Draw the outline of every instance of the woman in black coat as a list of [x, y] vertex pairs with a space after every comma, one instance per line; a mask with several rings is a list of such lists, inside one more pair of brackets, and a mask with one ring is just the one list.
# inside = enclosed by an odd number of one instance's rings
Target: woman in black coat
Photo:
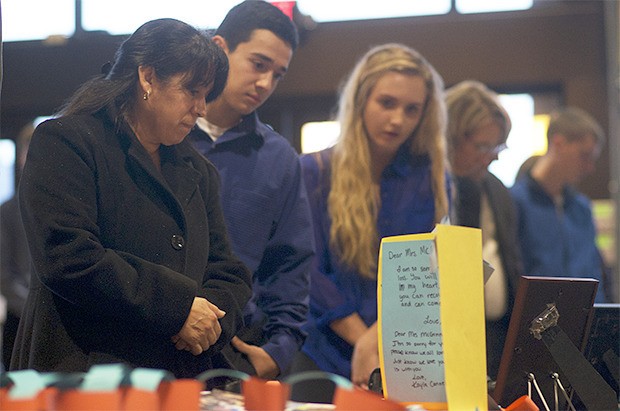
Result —
[[217, 96], [224, 87], [228, 71], [227, 60], [219, 48], [201, 32], [175, 19], [161, 19], [144, 24], [121, 45], [107, 74], [89, 81], [76, 93], [62, 111], [60, 117], [41, 124], [34, 133], [18, 193], [34, 269], [30, 292], [18, 331], [11, 369], [32, 368], [41, 371], [85, 371], [93, 364], [121, 362], [131, 366], [167, 369], [179, 377], [192, 377], [207, 369], [227, 366], [218, 350], [231, 340], [242, 323], [241, 310], [251, 295], [249, 272], [231, 252], [219, 202], [219, 182], [215, 168], [183, 140], [199, 116], [204, 115], [206, 103]]
[[448, 127], [447, 134], [449, 153], [456, 193], [453, 222], [459, 225], [482, 228], [482, 257], [496, 268], [484, 287], [486, 328], [487, 374], [492, 380], [496, 379], [519, 279], [524, 272], [517, 237], [517, 213], [508, 190], [498, 178], [488, 171], [488, 167], [505, 147], [511, 125], [510, 117], [502, 105], [497, 94], [479, 81], [467, 80], [455, 85], [446, 91], [446, 104], [448, 112]]

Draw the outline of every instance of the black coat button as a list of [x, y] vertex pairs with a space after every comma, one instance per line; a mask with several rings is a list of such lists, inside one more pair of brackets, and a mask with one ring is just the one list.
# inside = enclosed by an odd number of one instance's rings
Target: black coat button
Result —
[[171, 243], [173, 248], [177, 250], [182, 250], [185, 244], [185, 241], [183, 237], [175, 234], [171, 238]]

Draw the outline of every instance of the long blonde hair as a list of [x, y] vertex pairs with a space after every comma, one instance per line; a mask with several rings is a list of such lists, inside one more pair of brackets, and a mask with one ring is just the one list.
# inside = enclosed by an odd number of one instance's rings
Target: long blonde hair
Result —
[[328, 199], [328, 211], [331, 218], [330, 247], [337, 251], [340, 261], [349, 267], [357, 270], [365, 278], [376, 278], [378, 247], [377, 216], [381, 206], [378, 188], [372, 183], [371, 170], [371, 160], [367, 133], [363, 123], [363, 112], [370, 94], [378, 79], [388, 72], [396, 72], [420, 76], [425, 80], [427, 95], [422, 119], [407, 141], [413, 154], [428, 154], [431, 160], [432, 187], [435, 198], [435, 222], [439, 222], [448, 212], [445, 175], [447, 166], [445, 142], [446, 113], [443, 98], [443, 80], [431, 65], [416, 51], [404, 45], [392, 43], [374, 47], [368, 51], [356, 65], [341, 91], [338, 112], [338, 119], [341, 129], [339, 138], [334, 147], [332, 163], [331, 187]]

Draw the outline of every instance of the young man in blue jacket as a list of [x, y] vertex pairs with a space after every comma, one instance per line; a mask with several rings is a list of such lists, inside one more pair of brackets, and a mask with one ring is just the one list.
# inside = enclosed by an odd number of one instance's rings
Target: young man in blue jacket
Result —
[[221, 176], [221, 195], [225, 217], [234, 251], [253, 273], [253, 296], [245, 308], [246, 328], [233, 339], [232, 346], [224, 353], [236, 368], [263, 378], [275, 378], [285, 373], [306, 337], [301, 330], [308, 310], [309, 266], [314, 250], [311, 218], [297, 153], [288, 141], [259, 119], [256, 110], [268, 99], [286, 72], [298, 41], [298, 34], [294, 24], [280, 9], [264, 1], [244, 1], [231, 9], [214, 34], [214, 41], [222, 47], [228, 56], [230, 68], [227, 85], [219, 98], [208, 104], [206, 117], [200, 119], [188, 137], [197, 149], [215, 164]]
[[590, 115], [577, 108], [569, 108], [552, 113], [547, 134], [548, 150], [546, 154], [537, 159], [529, 171], [519, 178], [510, 191], [517, 205], [519, 223], [518, 234], [523, 258], [525, 275], [559, 277], [581, 277], [594, 278], [600, 281], [595, 302], [604, 302], [610, 298], [604, 294], [611, 291], [605, 276], [605, 265], [595, 242], [596, 232], [589, 198], [575, 190], [575, 185], [587, 175], [592, 173], [604, 142], [604, 135], [601, 127]]

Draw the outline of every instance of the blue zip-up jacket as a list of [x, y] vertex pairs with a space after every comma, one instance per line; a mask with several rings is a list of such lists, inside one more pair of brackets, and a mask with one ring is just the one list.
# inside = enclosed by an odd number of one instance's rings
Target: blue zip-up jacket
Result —
[[188, 137], [196, 149], [208, 158], [216, 166], [221, 178], [221, 196], [224, 215], [234, 252], [249, 268], [253, 275], [253, 296], [243, 311], [247, 327], [263, 324], [263, 336], [267, 341], [262, 347], [274, 360], [282, 372], [286, 371], [303, 343], [306, 334], [300, 329], [306, 320], [309, 300], [309, 267], [314, 248], [311, 217], [298, 155], [287, 140], [261, 121], [255, 112], [245, 117], [237, 126], [228, 130], [214, 142], [207, 134], [196, 126]]
[[557, 210], [553, 200], [528, 173], [516, 182], [510, 190], [517, 206], [519, 226], [518, 232], [524, 267], [524, 275], [557, 277], [592, 278], [599, 280], [599, 284], [595, 302], [605, 302], [602, 278], [604, 269], [601, 256], [595, 242], [596, 232], [589, 199], [584, 195], [569, 187], [565, 188], [563, 192], [564, 203], [561, 212]]

